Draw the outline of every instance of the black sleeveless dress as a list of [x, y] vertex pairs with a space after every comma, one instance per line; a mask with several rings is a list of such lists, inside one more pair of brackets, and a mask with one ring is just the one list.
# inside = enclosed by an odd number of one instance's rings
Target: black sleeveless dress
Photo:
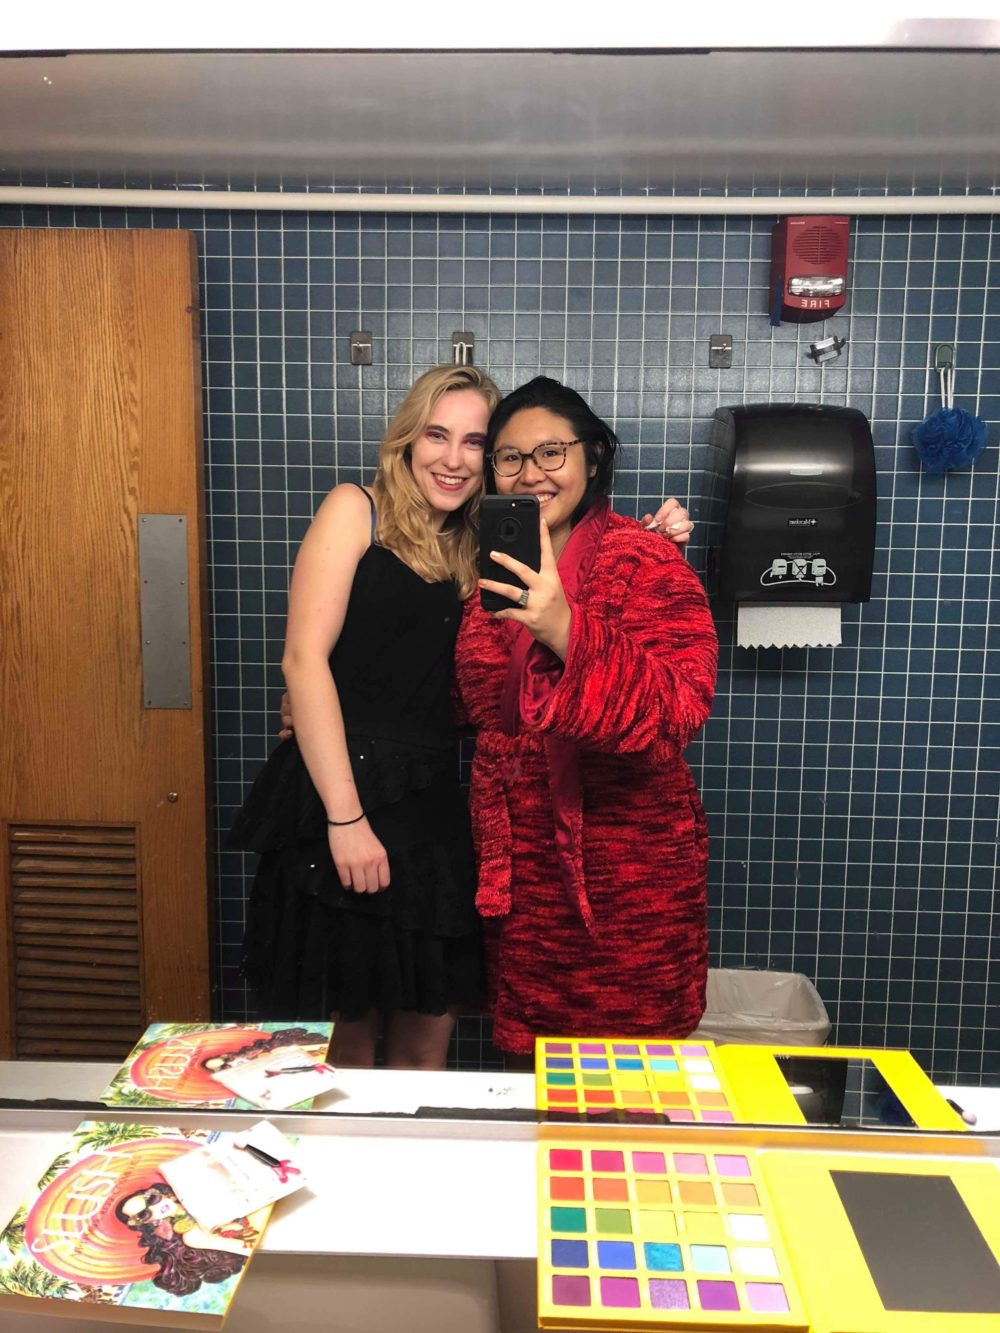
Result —
[[255, 993], [262, 1019], [363, 1018], [371, 1008], [440, 1014], [453, 1005], [479, 1008], [484, 990], [480, 923], [474, 906], [476, 875], [466, 800], [458, 782], [457, 742], [450, 697], [454, 647], [462, 606], [453, 583], [428, 584], [388, 549], [372, 544], [358, 563], [341, 634], [330, 660], [344, 718], [353, 775], [369, 824], [389, 855], [390, 887], [376, 894], [357, 894], [341, 886], [329, 851], [326, 814], [294, 738], [282, 742], [271, 755], [234, 822], [229, 845], [262, 855], [248, 903], [242, 971]]

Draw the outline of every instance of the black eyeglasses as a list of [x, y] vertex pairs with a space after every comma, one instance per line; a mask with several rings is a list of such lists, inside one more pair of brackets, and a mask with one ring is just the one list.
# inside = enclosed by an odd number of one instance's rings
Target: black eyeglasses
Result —
[[564, 442], [556, 441], [543, 442], [527, 454], [508, 446], [499, 446], [489, 458], [497, 475], [505, 477], [514, 477], [520, 473], [525, 462], [529, 459], [542, 471], [553, 472], [562, 468], [565, 462], [568, 448], [574, 445], [584, 443], [578, 439]]

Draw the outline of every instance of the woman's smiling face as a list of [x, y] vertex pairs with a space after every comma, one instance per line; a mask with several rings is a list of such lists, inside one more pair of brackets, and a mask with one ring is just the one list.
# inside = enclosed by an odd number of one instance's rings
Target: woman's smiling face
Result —
[[487, 401], [475, 389], [457, 389], [444, 392], [432, 407], [427, 423], [410, 448], [410, 467], [414, 480], [430, 508], [435, 526], [440, 527], [449, 515], [463, 506], [481, 488], [486, 430], [490, 413]]
[[516, 412], [499, 432], [494, 448], [498, 455], [505, 450], [527, 455], [543, 444], [567, 444], [564, 463], [555, 471], [546, 472], [531, 458], [525, 458], [518, 474], [512, 478], [496, 474], [496, 487], [499, 494], [528, 494], [538, 497], [542, 516], [548, 527], [555, 554], [559, 555], [569, 536], [571, 518], [584, 496], [588, 481], [597, 469], [588, 463], [586, 446], [575, 439], [574, 429], [568, 420], [541, 407], [532, 407]]

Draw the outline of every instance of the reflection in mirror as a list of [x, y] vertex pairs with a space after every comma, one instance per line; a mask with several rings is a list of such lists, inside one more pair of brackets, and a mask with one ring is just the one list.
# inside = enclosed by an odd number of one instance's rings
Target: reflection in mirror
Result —
[[807, 1123], [864, 1128], [884, 1126], [899, 1128], [914, 1128], [914, 1121], [872, 1060], [865, 1058], [851, 1058], [804, 1056], [776, 1056], [776, 1061]]

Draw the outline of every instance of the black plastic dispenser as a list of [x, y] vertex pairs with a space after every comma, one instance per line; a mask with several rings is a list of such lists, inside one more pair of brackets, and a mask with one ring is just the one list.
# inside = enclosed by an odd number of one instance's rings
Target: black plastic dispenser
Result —
[[870, 424], [860, 410], [809, 404], [760, 404], [718, 409], [708, 459], [708, 548], [706, 574], [709, 592], [726, 602], [794, 605], [866, 602], [870, 597], [875, 540], [875, 460]]

